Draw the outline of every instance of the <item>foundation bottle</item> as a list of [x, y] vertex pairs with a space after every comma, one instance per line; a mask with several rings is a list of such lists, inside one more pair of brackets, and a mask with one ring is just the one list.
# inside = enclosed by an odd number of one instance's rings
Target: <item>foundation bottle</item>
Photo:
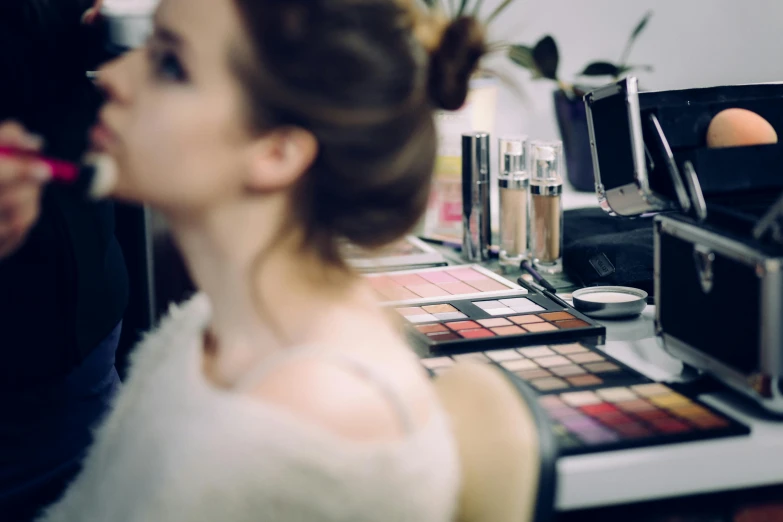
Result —
[[501, 266], [519, 268], [521, 261], [528, 258], [528, 236], [529, 224], [528, 219], [529, 207], [530, 179], [527, 161], [527, 137], [523, 136], [502, 137], [498, 141], [499, 147], [498, 156], [500, 165], [498, 177], [500, 250], [499, 255], [499, 262]]
[[535, 268], [543, 273], [554, 274], [562, 272], [563, 224], [562, 192], [563, 188], [562, 168], [563, 164], [562, 141], [535, 141], [530, 144], [531, 166], [531, 213], [530, 249]]

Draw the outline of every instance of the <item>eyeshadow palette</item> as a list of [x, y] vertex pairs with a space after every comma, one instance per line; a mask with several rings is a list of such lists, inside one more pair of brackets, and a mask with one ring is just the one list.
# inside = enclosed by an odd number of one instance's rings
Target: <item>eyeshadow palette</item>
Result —
[[580, 343], [496, 350], [422, 359], [422, 365], [438, 374], [446, 370], [458, 362], [467, 361], [499, 365], [528, 383], [534, 389], [540, 393], [589, 390], [599, 387], [628, 385], [649, 381], [630, 368], [605, 354]]
[[351, 266], [362, 272], [372, 272], [430, 267], [445, 266], [447, 262], [443, 255], [419, 239], [413, 236], [409, 236], [388, 246], [375, 251], [368, 251], [347, 243], [342, 246], [342, 254]]
[[572, 309], [565, 310], [558, 304], [543, 296], [530, 294], [486, 299], [469, 299], [415, 306], [397, 306], [393, 309], [403, 317], [413, 342], [425, 346], [431, 351], [444, 352], [472, 351], [510, 346], [555, 343], [587, 338], [599, 343], [605, 335], [605, 327]]
[[750, 429], [695, 399], [682, 395], [664, 384], [656, 383], [597, 349], [580, 343], [497, 350], [421, 359], [424, 366], [438, 375], [458, 362], [467, 361], [498, 365], [527, 382], [539, 395], [539, 402], [552, 420], [561, 455], [575, 455], [748, 434]]
[[457, 265], [435, 268], [371, 274], [366, 275], [371, 286], [380, 296], [383, 303], [391, 305], [415, 305], [440, 302], [456, 298], [473, 298], [496, 297], [510, 295], [523, 295], [528, 292], [518, 285], [478, 265]]
[[660, 383], [650, 383], [623, 387], [604, 388], [591, 391], [571, 392], [541, 396], [539, 401], [555, 424], [554, 428], [562, 455], [569, 455], [690, 441], [751, 433], [747, 427], [696, 400], [685, 396]]

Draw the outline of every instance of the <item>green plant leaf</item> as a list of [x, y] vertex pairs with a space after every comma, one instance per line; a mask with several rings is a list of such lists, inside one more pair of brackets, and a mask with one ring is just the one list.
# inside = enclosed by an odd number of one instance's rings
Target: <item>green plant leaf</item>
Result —
[[504, 0], [489, 16], [485, 21], [485, 25], [488, 25], [508, 7], [514, 0]]
[[653, 14], [653, 11], [648, 11], [632, 32], [631, 37], [630, 37], [632, 41], [636, 39], [644, 30]]
[[582, 76], [617, 76], [622, 73], [622, 68], [614, 64], [607, 62], [601, 62], [599, 61], [588, 64], [585, 68], [579, 75]]
[[533, 57], [533, 50], [529, 46], [519, 45], [511, 45], [507, 51], [507, 55], [510, 60], [521, 67], [531, 71], [535, 74], [540, 74], [536, 65], [536, 63]]
[[631, 65], [627, 66], [619, 67], [618, 76], [634, 71], [639, 71], [639, 70], [647, 72], [654, 72], [654, 67], [650, 65]]
[[546, 35], [533, 47], [532, 55], [538, 70], [544, 78], [556, 81], [558, 80], [557, 73], [559, 62], [559, 52], [554, 38], [550, 35]]
[[627, 41], [619, 62], [620, 66], [622, 67], [626, 65], [634, 44], [639, 35], [643, 32], [653, 14], [653, 11], [648, 11], [635, 28]]

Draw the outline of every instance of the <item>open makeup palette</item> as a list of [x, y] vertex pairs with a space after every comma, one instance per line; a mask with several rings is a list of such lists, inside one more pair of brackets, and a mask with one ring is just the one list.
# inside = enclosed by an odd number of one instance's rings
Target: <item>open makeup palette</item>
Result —
[[595, 348], [583, 343], [576, 343], [480, 352], [422, 359], [422, 364], [436, 374], [446, 371], [457, 362], [464, 360], [498, 365], [525, 381], [540, 394], [540, 403], [553, 421], [553, 427], [562, 455], [582, 454], [748, 434], [748, 428], [693, 398], [686, 397], [666, 385], [654, 382]]
[[342, 246], [342, 252], [348, 263], [356, 269], [363, 272], [373, 272], [444, 266], [448, 264], [443, 255], [427, 244], [414, 236], [409, 236], [381, 249], [373, 251], [367, 251], [349, 243]]
[[451, 299], [479, 298], [526, 294], [526, 290], [514, 283], [477, 265], [458, 265], [445, 267], [370, 274], [365, 275], [371, 286], [379, 295], [384, 304], [393, 305], [416, 305], [441, 302]]
[[545, 297], [538, 295], [518, 295], [505, 297], [477, 299], [462, 299], [417, 306], [395, 306], [394, 310], [403, 317], [413, 342], [427, 347], [430, 351], [451, 353], [503, 347], [560, 342], [585, 338], [599, 343], [605, 335], [605, 328], [573, 309], [566, 309]]

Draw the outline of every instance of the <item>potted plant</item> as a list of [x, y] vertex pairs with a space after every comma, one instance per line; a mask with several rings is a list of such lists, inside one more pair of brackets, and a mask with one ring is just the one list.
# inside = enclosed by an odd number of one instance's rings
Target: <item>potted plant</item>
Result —
[[[512, 62], [530, 71], [533, 79], [545, 79], [555, 82], [557, 86], [554, 96], [556, 115], [563, 142], [569, 181], [577, 190], [590, 191], [594, 189], [594, 178], [585, 107], [582, 99], [585, 93], [598, 85], [588, 85], [564, 82], [558, 75], [559, 51], [554, 38], [550, 35], [546, 35], [532, 47], [518, 44], [510, 46], [507, 53]], [[617, 80], [632, 71], [641, 69], [652, 70], [650, 66], [632, 66], [628, 62], [633, 45], [646, 27], [652, 15], [649, 11], [633, 30], [618, 62], [595, 61], [587, 65], [578, 75], [579, 79], [602, 77]]]

